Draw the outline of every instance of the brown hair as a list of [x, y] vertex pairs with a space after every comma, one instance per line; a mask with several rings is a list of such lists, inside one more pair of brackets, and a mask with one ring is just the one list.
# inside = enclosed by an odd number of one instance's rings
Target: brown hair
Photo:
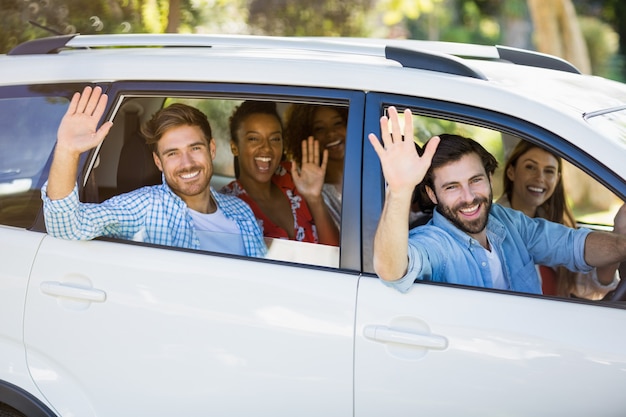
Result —
[[286, 118], [287, 122], [284, 133], [286, 154], [290, 158], [300, 163], [302, 155], [302, 141], [313, 135], [313, 124], [316, 111], [321, 108], [329, 108], [335, 110], [343, 120], [344, 124], [347, 124], [348, 114], [348, 108], [341, 106], [322, 105], [312, 104], [293, 104], [288, 109], [286, 113]]
[[564, 188], [562, 170], [562, 159], [556, 155], [532, 143], [521, 140], [511, 152], [505, 164], [503, 180], [503, 189], [509, 201], [512, 202], [512, 197], [513, 181], [511, 181], [506, 173], [509, 167], [514, 167], [521, 156], [534, 148], [542, 150], [552, 155], [557, 161], [558, 165], [557, 169], [559, 176], [554, 192], [541, 206], [545, 213], [544, 217], [548, 220], [566, 225], [571, 227], [575, 227], [576, 223], [573, 213], [567, 204]]
[[183, 126], [197, 126], [201, 129], [208, 144], [212, 139], [212, 132], [211, 127], [206, 115], [199, 110], [191, 106], [180, 103], [174, 103], [157, 111], [147, 123], [141, 127], [141, 134], [145, 137], [146, 144], [150, 146], [153, 152], [157, 153], [157, 143], [167, 131], [173, 128]]
[[[562, 171], [562, 158], [545, 149], [527, 141], [521, 140], [510, 153], [504, 168], [503, 183], [504, 192], [511, 203], [512, 197], [513, 182], [508, 178], [507, 171], [509, 167], [514, 167], [521, 156], [534, 148], [542, 150], [552, 155], [557, 161], [557, 169], [559, 178], [554, 191], [552, 195], [540, 206], [543, 210], [543, 217], [547, 220], [563, 224], [570, 227], [576, 227], [576, 220], [566, 200]], [[575, 285], [576, 274], [563, 267], [558, 267], [557, 272], [557, 282], [556, 291], [559, 296], [569, 297]]]
[[[466, 155], [474, 153], [479, 156], [486, 173], [492, 175], [495, 171], [498, 165], [496, 158], [490, 153], [479, 143], [473, 139], [453, 134], [439, 134], [440, 142], [436, 150], [429, 168], [418, 188], [416, 192], [421, 193], [419, 200], [423, 210], [433, 210], [434, 204], [427, 196], [425, 188], [427, 186], [434, 190], [434, 170], [438, 168], [459, 160]], [[421, 155], [424, 151], [418, 147], [418, 153]]]

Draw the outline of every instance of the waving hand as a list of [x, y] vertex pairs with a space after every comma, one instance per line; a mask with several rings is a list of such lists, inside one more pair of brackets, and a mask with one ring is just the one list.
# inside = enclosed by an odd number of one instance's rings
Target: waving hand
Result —
[[[371, 133], [369, 139], [380, 159], [384, 176], [390, 191], [408, 191], [412, 193], [415, 186], [422, 181], [430, 165], [439, 141], [439, 137], [433, 137], [428, 142], [424, 154], [420, 157], [416, 150], [413, 138], [413, 124], [410, 110], [406, 109], [404, 113], [405, 118], [404, 133], [401, 131], [397, 109], [391, 106], [388, 110], [389, 118], [383, 116], [380, 120], [382, 145], [375, 134]], [[389, 121], [391, 121], [391, 133], [389, 129]]]
[[112, 122], [106, 122], [97, 130], [97, 126], [106, 108], [107, 98], [100, 87], [93, 88], [86, 86], [82, 93], [75, 93], [57, 131], [57, 142], [47, 184], [46, 193], [51, 200], [61, 199], [69, 195], [74, 187], [77, 175], [80, 154], [95, 147], [102, 142], [112, 126]]

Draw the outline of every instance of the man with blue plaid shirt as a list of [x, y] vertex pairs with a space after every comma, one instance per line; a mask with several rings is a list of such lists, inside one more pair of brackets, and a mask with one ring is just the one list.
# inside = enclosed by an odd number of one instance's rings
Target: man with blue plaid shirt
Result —
[[216, 149], [209, 122], [204, 114], [195, 108], [181, 104], [174, 104], [157, 112], [142, 130], [148, 144], [152, 146], [155, 164], [163, 174], [164, 182], [160, 185], [145, 187], [112, 198], [100, 204], [81, 203], [78, 198], [76, 180], [80, 155], [102, 142], [113, 124], [108, 120], [97, 130], [97, 125], [106, 108], [107, 98], [100, 88], [86, 87], [83, 92], [74, 95], [59, 127], [55, 152], [48, 181], [42, 188], [46, 226], [49, 234], [56, 237], [74, 240], [86, 240], [101, 236], [107, 236], [164, 245], [261, 257], [267, 253], [261, 230], [249, 206], [240, 199], [215, 192], [210, 186]]

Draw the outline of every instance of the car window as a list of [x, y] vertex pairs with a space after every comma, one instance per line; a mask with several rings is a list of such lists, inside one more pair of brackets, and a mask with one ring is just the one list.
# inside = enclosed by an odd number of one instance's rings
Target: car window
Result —
[[[98, 184], [92, 194], [85, 193], [84, 198], [90, 201], [101, 202], [116, 195], [147, 185], [154, 185], [162, 182], [161, 174], [154, 164], [152, 154], [139, 133], [139, 128], [159, 109], [175, 103], [183, 103], [199, 109], [208, 116], [217, 150], [213, 164], [212, 187], [219, 192], [225, 186], [236, 179], [234, 156], [231, 151], [230, 141], [229, 120], [232, 113], [247, 97], [219, 97], [134, 95], [124, 97], [113, 119], [113, 127], [99, 150], [87, 183]], [[335, 267], [339, 267], [339, 247], [326, 245], [306, 243], [289, 240], [265, 238], [268, 249], [267, 259], [271, 259], [315, 265]], [[296, 105], [310, 104], [321, 105], [320, 101], [308, 103], [280, 100], [264, 97], [259, 100], [274, 101], [286, 130], [290, 108]], [[347, 105], [338, 105], [347, 111]], [[141, 241], [140, 235], [134, 240]], [[341, 204], [338, 208], [340, 217]], [[341, 198], [341, 188], [338, 192]], [[339, 220], [338, 227], [342, 227]]]
[[40, 188], [47, 174], [46, 167], [55, 144], [57, 127], [67, 108], [68, 100], [64, 97], [20, 97], [18, 98], [0, 98], [0, 224], [21, 227], [31, 227], [41, 207]]
[[[567, 203], [572, 210], [576, 221], [579, 225], [603, 230], [612, 229], [613, 218], [623, 202], [612, 192], [589, 175], [568, 161], [566, 155], [561, 155], [563, 159], [562, 178]], [[474, 139], [483, 145], [498, 161], [498, 167], [493, 176], [492, 184], [494, 200], [498, 200], [504, 193], [504, 171], [507, 159], [517, 144], [525, 139], [501, 131], [471, 124], [418, 115], [413, 115], [413, 119], [416, 141], [422, 147], [430, 137], [444, 133], [453, 133]]]
[[[505, 182], [507, 160], [521, 147], [528, 145], [546, 154], [552, 155], [554, 161], [542, 168], [543, 176], [549, 176], [552, 169], [562, 163], [562, 171], [559, 177], [565, 190], [563, 194], [551, 191], [547, 181], [533, 182], [530, 186], [534, 195], [564, 195], [565, 203], [571, 210], [572, 222], [565, 219], [559, 222], [576, 227], [584, 227], [599, 230], [612, 230], [613, 218], [623, 202], [619, 197], [608, 188], [582, 169], [580, 162], [567, 153], [568, 145], [566, 140], [550, 137], [551, 143], [544, 137], [530, 135], [522, 130], [515, 133], [512, 129], [502, 128], [500, 123], [487, 123], [484, 117], [473, 122], [467, 116], [459, 117], [434, 117], [432, 111], [413, 108], [414, 137], [417, 145], [422, 146], [433, 136], [445, 133], [451, 133], [474, 139], [480, 143], [497, 159], [498, 166], [492, 178], [493, 201], [506, 206], [510, 204]], [[534, 269], [528, 273], [537, 273], [541, 278], [543, 294], [569, 300], [598, 302], [620, 282], [617, 272], [611, 283], [600, 284], [594, 271], [588, 274], [571, 272], [559, 267], [552, 268], [536, 265]], [[409, 222], [410, 227], [420, 227], [432, 218], [432, 205], [427, 196], [416, 193]], [[537, 212], [536, 217], [551, 218], [546, 214]], [[603, 174], [599, 172], [595, 174], [601, 178]], [[545, 205], [541, 209], [547, 210], [549, 206]], [[405, 123], [401, 114], [401, 124]], [[523, 185], [529, 182], [518, 181]], [[537, 169], [532, 163], [532, 170]], [[536, 179], [536, 173], [531, 176]]]

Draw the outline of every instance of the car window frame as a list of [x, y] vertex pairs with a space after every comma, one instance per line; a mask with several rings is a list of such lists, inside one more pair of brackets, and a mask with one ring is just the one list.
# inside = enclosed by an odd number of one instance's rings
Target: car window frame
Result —
[[[561, 137], [540, 126], [505, 114], [456, 103], [445, 102], [428, 98], [404, 96], [384, 93], [369, 93], [366, 102], [365, 132], [372, 132], [380, 136], [379, 120], [388, 107], [395, 106], [400, 112], [409, 107], [414, 114], [471, 124], [513, 135], [541, 146], [560, 156], [597, 181], [620, 198], [626, 197], [626, 182], [604, 165], [579, 148], [573, 145]], [[363, 224], [371, 226], [363, 228], [363, 260], [368, 261], [364, 266], [364, 275], [373, 278], [377, 278], [372, 265], [373, 247], [366, 242], [373, 242], [376, 226], [384, 205], [385, 183], [380, 162], [372, 146], [365, 146], [364, 153], [363, 188], [371, 190], [379, 189], [379, 192], [364, 193]], [[419, 284], [452, 286], [481, 291], [504, 291], [500, 290], [451, 284], [419, 281]], [[620, 303], [604, 302], [600, 305], [622, 308], [626, 307]], [[594, 303], [594, 301], [557, 298], [562, 301], [586, 303]], [[519, 296], [546, 297], [550, 296], [525, 294], [505, 291]]]
[[[66, 83], [47, 83], [0, 86], [0, 99], [8, 99], [31, 98], [39, 97], [48, 98], [65, 97], [69, 103], [74, 93], [81, 90], [86, 85], [94, 85], [96, 84], [68, 82]], [[37, 183], [32, 185], [32, 189], [40, 189], [46, 181], [47, 181], [55, 145], [53, 145], [50, 156], [41, 170], [42, 174]], [[46, 233], [42, 204], [31, 226], [26, 230]], [[56, 125], [54, 130], [50, 131], [51, 140], [56, 141]], [[85, 162], [87, 155], [83, 154], [80, 161], [81, 166]], [[100, 83], [105, 91], [108, 87], [108, 83]]]
[[[347, 130], [350, 139], [346, 141], [346, 158], [344, 164], [343, 204], [342, 211], [339, 264], [338, 269], [346, 271], [360, 272], [362, 268], [361, 251], [361, 222], [360, 211], [361, 191], [362, 141], [355, 138], [363, 138], [363, 115], [366, 94], [362, 91], [312, 87], [275, 85], [172, 81], [119, 81], [108, 84], [105, 92], [110, 96], [103, 120], [113, 120], [124, 96], [149, 95], [169, 97], [214, 97], [228, 99], [269, 99], [298, 102], [298, 101], [349, 104], [349, 110]], [[91, 170], [95, 164], [99, 147], [90, 152], [85, 162], [79, 170], [79, 183], [84, 186]], [[324, 266], [301, 264], [303, 267], [324, 268]], [[282, 262], [274, 260], [263, 260], [270, 262]], [[174, 250], [181, 250], [178, 248], [168, 248]]]

